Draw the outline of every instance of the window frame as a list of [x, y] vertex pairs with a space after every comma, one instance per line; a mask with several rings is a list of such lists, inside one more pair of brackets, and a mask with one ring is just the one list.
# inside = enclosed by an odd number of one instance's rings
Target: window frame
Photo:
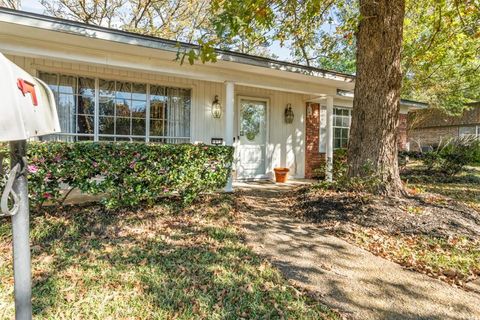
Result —
[[[351, 108], [350, 108], [339, 106], [334, 105], [333, 110], [332, 121], [333, 137], [332, 135], [333, 143], [333, 150], [343, 149], [347, 147], [350, 133], [351, 121]], [[340, 129], [342, 133], [345, 129], [348, 131], [346, 139], [343, 138], [343, 133], [340, 138], [340, 147], [335, 147], [335, 142], [336, 138], [335, 133], [335, 129]], [[348, 126], [338, 125], [336, 125], [336, 120], [338, 119], [342, 119], [342, 123], [346, 118], [348, 122]], [[335, 114], [335, 111], [347, 111], [349, 115], [339, 115]], [[346, 141], [347, 146], [346, 144], [344, 148], [342, 145], [343, 144], [342, 140], [346, 140]]]
[[[57, 86], [58, 88], [62, 76], [76, 77], [77, 87], [79, 78], [87, 78], [95, 80], [94, 105], [94, 130], [93, 134], [65, 132], [49, 135], [55, 137], [73, 137], [75, 142], [80, 141], [77, 137], [93, 137], [93, 142], [108, 141], [101, 138], [111, 138], [115, 141], [135, 141], [150, 142], [151, 138], [163, 141], [154, 141], [157, 143], [191, 143], [193, 135], [193, 107], [195, 92], [195, 86], [186, 86], [181, 84], [150, 81], [141, 82], [136, 79], [132, 79], [124, 76], [121, 80], [117, 78], [109, 76], [104, 77], [100, 75], [68, 73], [60, 70], [38, 69], [34, 72], [39, 79], [42, 73], [55, 75], [57, 79]], [[100, 122], [100, 80], [126, 83], [144, 85], [146, 89], [145, 130], [145, 135], [137, 135], [133, 134], [133, 127], [131, 127], [131, 131], [129, 135], [109, 134], [100, 134], [99, 130]], [[184, 90], [189, 90], [189, 119], [183, 123], [188, 126], [188, 136], [170, 136], [166, 135], [160, 136], [152, 136], [150, 133], [150, 107], [151, 103], [150, 96], [150, 86], [165, 87], [165, 94], [169, 89]], [[130, 122], [134, 118], [130, 114]], [[132, 93], [131, 101], [135, 100]], [[72, 94], [76, 97], [78, 93]], [[116, 97], [112, 99], [116, 102]], [[77, 115], [74, 119], [77, 121]], [[77, 127], [77, 122], [75, 124]]]
[[[475, 138], [480, 138], [480, 125], [476, 125], [474, 124], [472, 125], [462, 125], [458, 127], [458, 136], [461, 138], [467, 136], [472, 136]], [[471, 128], [473, 129], [473, 133], [465, 134], [466, 133], [461, 133], [461, 130], [464, 128]]]
[[[350, 133], [351, 121], [351, 117], [352, 107], [339, 105], [334, 104], [333, 108], [332, 123], [333, 138], [332, 136], [333, 142], [333, 146], [335, 141], [335, 128], [348, 129], [348, 133], [347, 142], [348, 144], [348, 140]], [[326, 153], [326, 119], [327, 113], [325, 105], [320, 105], [319, 110], [319, 122], [320, 120], [319, 129], [319, 153]], [[349, 116], [339, 116], [342, 117], [349, 117], [349, 127], [335, 126], [335, 118], [337, 117], [335, 114], [335, 110], [339, 110], [337, 109], [346, 110], [349, 112]], [[334, 146], [333, 150], [339, 149]]]

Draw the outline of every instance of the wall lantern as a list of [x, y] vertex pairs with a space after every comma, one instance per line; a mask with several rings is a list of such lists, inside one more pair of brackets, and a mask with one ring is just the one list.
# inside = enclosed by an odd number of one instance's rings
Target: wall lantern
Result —
[[285, 121], [288, 125], [289, 124], [293, 123], [294, 118], [294, 114], [290, 103], [288, 103], [286, 108], [285, 111]]
[[218, 95], [215, 95], [214, 101], [212, 103], [212, 108], [211, 110], [213, 118], [217, 119], [221, 118], [222, 110], [221, 104], [220, 103], [218, 99]]

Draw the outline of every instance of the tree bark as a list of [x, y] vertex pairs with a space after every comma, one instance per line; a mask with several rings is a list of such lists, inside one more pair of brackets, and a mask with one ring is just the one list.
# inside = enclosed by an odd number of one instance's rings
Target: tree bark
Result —
[[351, 128], [348, 151], [349, 177], [363, 177], [374, 175], [380, 180], [378, 194], [393, 196], [399, 196], [404, 194], [404, 189], [400, 178], [397, 160], [397, 128], [399, 123], [400, 95], [402, 77], [401, 60], [403, 24], [405, 9], [405, 0], [359, 0], [361, 17], [357, 34], [357, 73], [354, 96]]

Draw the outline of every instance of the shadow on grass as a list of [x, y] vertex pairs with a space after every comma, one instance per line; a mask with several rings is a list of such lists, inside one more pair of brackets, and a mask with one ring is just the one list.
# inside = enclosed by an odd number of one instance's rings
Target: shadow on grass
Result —
[[[216, 212], [209, 212], [215, 219], [205, 219], [183, 214], [147, 213], [106, 213], [97, 206], [80, 208], [68, 207], [59, 214], [48, 213], [36, 214], [32, 217], [32, 239], [35, 274], [33, 292], [33, 309], [35, 318], [49, 318], [61, 315], [78, 316], [85, 318], [125, 317], [140, 318], [220, 318], [224, 319], [253, 318], [295, 318], [316, 319], [334, 316], [325, 307], [300, 293], [286, 283], [281, 274], [242, 245], [235, 229], [218, 221], [224, 214]], [[217, 203], [213, 205], [225, 211], [231, 203]]]

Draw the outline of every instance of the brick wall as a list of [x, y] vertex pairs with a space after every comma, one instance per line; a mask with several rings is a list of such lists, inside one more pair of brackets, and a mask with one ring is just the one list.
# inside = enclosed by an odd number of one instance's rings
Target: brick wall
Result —
[[408, 137], [410, 145], [410, 150], [418, 150], [422, 147], [435, 146], [448, 139], [458, 137], [459, 133], [459, 130], [457, 126], [445, 126], [443, 127], [422, 128], [410, 129], [408, 132]]
[[457, 126], [464, 126], [480, 124], [480, 102], [475, 104], [470, 104], [468, 108], [460, 115], [449, 115], [441, 109], [430, 108], [426, 109], [416, 110], [409, 113], [408, 117], [409, 127], [418, 129], [423, 128]]
[[[305, 178], [313, 178], [317, 175], [316, 170], [320, 167], [321, 163], [325, 161], [325, 154], [319, 153], [320, 110], [320, 105], [316, 103], [307, 103], [306, 106], [307, 110], [306, 115], [306, 138], [305, 171]], [[309, 105], [312, 111], [310, 115], [308, 111]]]
[[[305, 178], [315, 178], [322, 173], [317, 172], [321, 165], [321, 164], [325, 162], [325, 154], [319, 152], [320, 110], [320, 105], [316, 103], [307, 103], [306, 106], [307, 110], [306, 115], [306, 136], [305, 173]], [[408, 141], [407, 132], [407, 114], [400, 114], [399, 120], [398, 143], [399, 150], [405, 150]], [[312, 112], [309, 116], [308, 110], [309, 104]]]
[[456, 116], [448, 115], [442, 110], [433, 108], [413, 111], [408, 114], [408, 138], [411, 150], [418, 150], [422, 147], [435, 146], [452, 138], [455, 138], [459, 136], [459, 128], [462, 126], [467, 126], [480, 125], [480, 103], [469, 105], [469, 109], [467, 109], [460, 115]]

